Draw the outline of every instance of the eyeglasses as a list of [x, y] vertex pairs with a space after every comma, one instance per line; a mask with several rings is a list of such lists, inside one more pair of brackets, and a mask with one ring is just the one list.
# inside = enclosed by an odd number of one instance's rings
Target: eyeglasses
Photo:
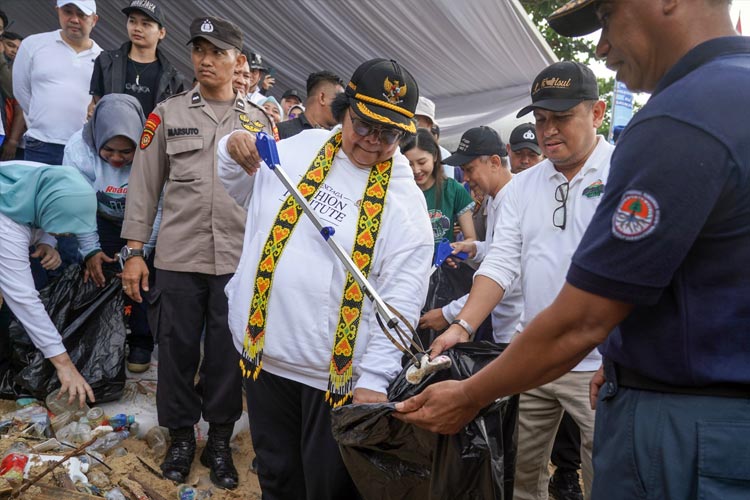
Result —
[[361, 137], [366, 137], [375, 134], [379, 141], [388, 145], [392, 145], [398, 141], [403, 137], [403, 132], [397, 129], [377, 126], [354, 117], [350, 110], [349, 114], [353, 127], [354, 132]]
[[562, 204], [553, 211], [553, 225], [565, 231], [566, 225], [567, 213], [566, 204], [569, 192], [569, 182], [563, 182], [556, 187], [555, 194], [555, 200]]

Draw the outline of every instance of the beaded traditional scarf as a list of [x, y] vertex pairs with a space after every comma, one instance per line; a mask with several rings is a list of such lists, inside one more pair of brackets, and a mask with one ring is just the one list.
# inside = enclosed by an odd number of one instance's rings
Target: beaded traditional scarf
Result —
[[[276, 265], [303, 211], [301, 207], [290, 194], [281, 207], [264, 245], [258, 265], [240, 365], [244, 377], [256, 379], [261, 371], [268, 303]], [[364, 297], [361, 288], [347, 271], [329, 368], [329, 378], [326, 400], [333, 407], [341, 406], [350, 400], [352, 393], [352, 360]], [[391, 176], [392, 159], [372, 166], [358, 214], [357, 228], [351, 257], [366, 278], [369, 274], [375, 243], [379, 233], [384, 203]], [[342, 136], [340, 132], [331, 137], [321, 148], [297, 187], [307, 201], [311, 200], [328, 175], [334, 158], [341, 146]]]

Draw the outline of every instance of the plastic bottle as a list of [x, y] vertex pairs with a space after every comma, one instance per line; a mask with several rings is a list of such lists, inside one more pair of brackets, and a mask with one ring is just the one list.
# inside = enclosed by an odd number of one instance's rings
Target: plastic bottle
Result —
[[116, 432], [125, 428], [129, 425], [135, 422], [135, 417], [132, 415], [118, 414], [113, 416], [108, 419], [109, 424]]
[[93, 451], [101, 453], [105, 453], [118, 445], [129, 436], [129, 432], [123, 429], [122, 431], [112, 432], [97, 439], [92, 445], [87, 448], [87, 451]]
[[24, 469], [29, 459], [28, 454], [31, 453], [31, 448], [23, 441], [16, 441], [7, 451], [0, 463], [0, 476], [11, 482], [21, 482], [23, 478]]
[[186, 484], [184, 484], [179, 487], [177, 492], [178, 496], [177, 495], [178, 500], [196, 500], [198, 495], [197, 490], [191, 486]]
[[162, 457], [166, 452], [167, 447], [166, 436], [166, 429], [159, 426], [154, 426], [145, 434], [145, 439], [153, 453], [154, 457]]
[[55, 415], [58, 415], [66, 411], [69, 411], [73, 413], [76, 419], [86, 415], [90, 408], [85, 403], [83, 407], [80, 407], [77, 398], [70, 404], [68, 404], [69, 395], [67, 393], [58, 399], [59, 389], [56, 389], [47, 396], [46, 401], [47, 408]]
[[86, 442], [91, 439], [91, 428], [89, 424], [89, 420], [85, 417], [81, 417], [74, 429], [72, 439], [75, 444], [81, 444]]
[[116, 487], [108, 491], [106, 495], [106, 500], [127, 500], [126, 498], [120, 489]]

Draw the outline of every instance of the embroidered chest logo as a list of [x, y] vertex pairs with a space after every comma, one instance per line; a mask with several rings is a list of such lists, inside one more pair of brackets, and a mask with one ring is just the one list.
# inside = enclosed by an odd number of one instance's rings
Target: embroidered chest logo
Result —
[[654, 231], [658, 225], [660, 217], [660, 212], [658, 204], [654, 197], [642, 191], [632, 190], [624, 193], [613, 216], [612, 223], [612, 234], [617, 238], [628, 241], [637, 241], [646, 237]]
[[407, 86], [403, 84], [398, 80], [391, 81], [387, 76], [384, 82], [384, 88], [385, 92], [383, 94], [386, 100], [392, 104], [399, 104], [403, 102], [403, 98], [407, 92]]
[[254, 133], [260, 132], [264, 128], [264, 124], [257, 120], [252, 121], [244, 112], [239, 115], [239, 119], [243, 128], [248, 131]]
[[145, 150], [151, 143], [155, 132], [159, 126], [161, 122], [160, 117], [154, 113], [150, 113], [144, 127], [140, 140], [140, 149]]
[[603, 194], [604, 190], [604, 186], [603, 182], [599, 179], [584, 189], [581, 195], [588, 198], [595, 198], [599, 197]]

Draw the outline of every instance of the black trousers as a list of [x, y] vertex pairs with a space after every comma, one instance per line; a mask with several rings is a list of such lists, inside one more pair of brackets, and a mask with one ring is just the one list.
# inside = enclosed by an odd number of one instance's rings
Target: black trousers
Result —
[[[208, 423], [221, 424], [233, 423], [240, 418], [242, 409], [242, 384], [239, 366], [239, 354], [234, 347], [227, 321], [228, 304], [224, 289], [231, 275], [218, 276], [196, 273], [174, 272], [156, 269], [156, 287], [150, 313], [153, 327], [155, 323], [159, 349], [157, 393], [156, 397], [159, 424], [170, 429], [193, 426], [202, 416]], [[199, 370], [201, 337], [205, 327], [204, 357]], [[195, 374], [199, 371], [199, 382], [195, 384]]]
[[360, 496], [344, 465], [337, 444], [332, 436], [330, 416], [331, 408], [325, 401], [325, 392], [294, 381], [270, 374], [263, 369], [256, 380], [246, 379], [245, 386], [247, 397], [250, 426], [254, 449], [258, 460], [258, 475], [263, 500], [357, 500]]
[[556, 435], [551, 456], [551, 461], [556, 467], [562, 471], [576, 471], [581, 468], [580, 453], [581, 442], [580, 435], [580, 430], [574, 419], [566, 412], [564, 413]]
[[[147, 318], [147, 305], [145, 301], [139, 304], [133, 301], [127, 295], [123, 294], [125, 298], [125, 306], [130, 310], [128, 321], [131, 333], [128, 337], [128, 342], [131, 348], [138, 347], [151, 352], [153, 348], [154, 342]], [[97, 216], [97, 226], [101, 249], [107, 256], [111, 257], [125, 246], [128, 241], [120, 238], [121, 226], [103, 217]], [[150, 286], [153, 286], [155, 271], [153, 265], [154, 257], [153, 252], [146, 261], [150, 274], [149, 278]]]

